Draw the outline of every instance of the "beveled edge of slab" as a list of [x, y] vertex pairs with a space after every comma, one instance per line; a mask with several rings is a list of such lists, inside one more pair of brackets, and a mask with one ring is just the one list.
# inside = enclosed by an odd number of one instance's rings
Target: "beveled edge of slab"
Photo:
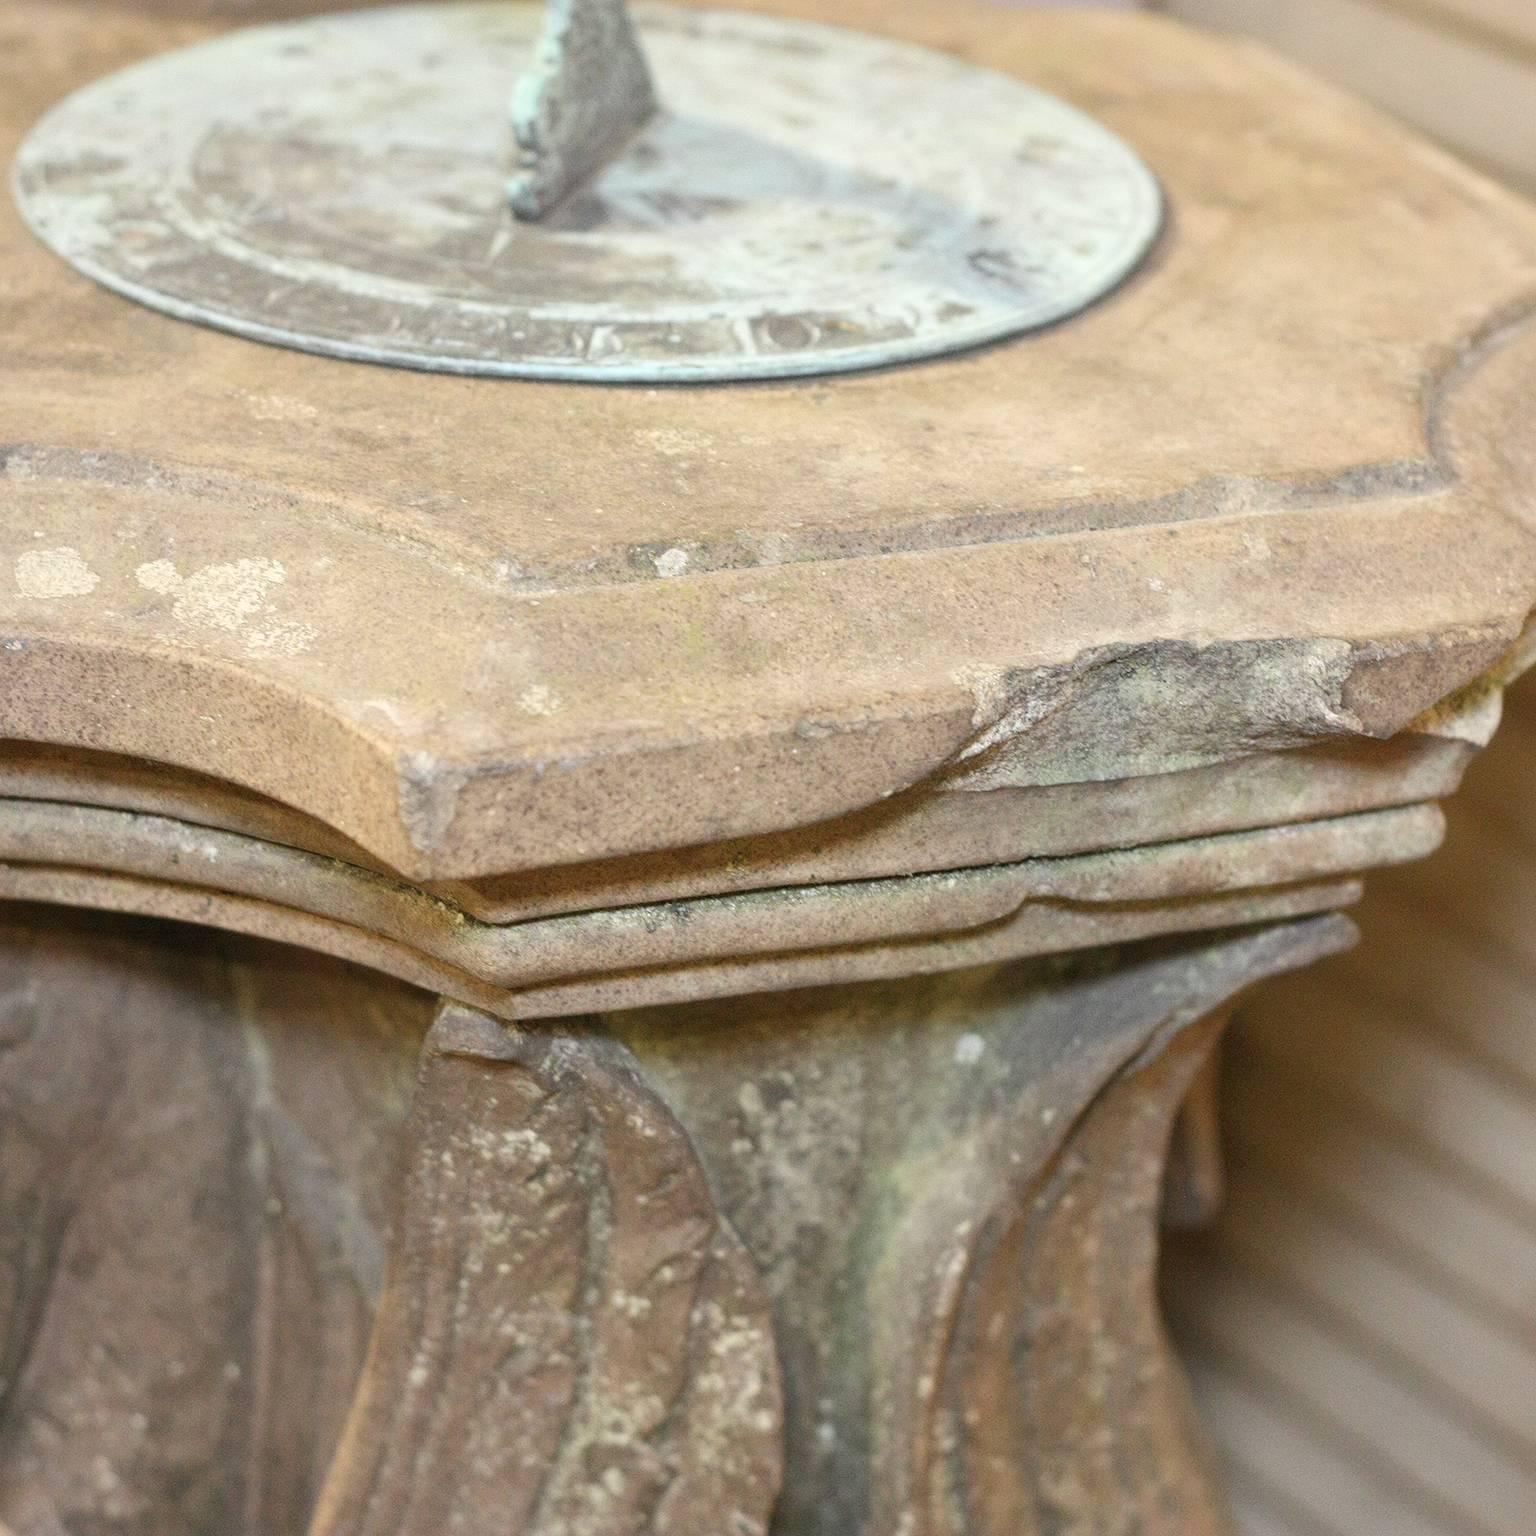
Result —
[[785, 887], [543, 917], [507, 924], [487, 923], [410, 886], [353, 865], [239, 835], [186, 825], [168, 818], [35, 801], [0, 799], [0, 863], [80, 869], [251, 898], [377, 934], [497, 986], [515, 991], [590, 974], [687, 966], [700, 961], [942, 937], [1012, 922], [1025, 907], [1103, 909], [1162, 904], [1327, 879], [1426, 855], [1439, 845], [1443, 821], [1436, 806], [1418, 805], [1111, 851], [890, 878]]
[[543, 1018], [866, 980], [894, 979], [1189, 932], [1261, 924], [1334, 911], [1358, 901], [1362, 888], [1358, 877], [1303, 882], [1267, 890], [1102, 908], [1045, 908], [1027, 904], [1009, 921], [979, 931], [782, 954], [752, 955], [546, 982], [518, 990], [501, 987], [416, 949], [367, 930], [245, 896], [149, 881], [93, 870], [0, 862], [0, 900], [47, 903], [185, 922], [306, 948], [366, 966], [508, 1019]]
[[291, 942], [361, 962], [506, 1016], [543, 1016], [835, 981], [906, 975], [1116, 943], [1164, 933], [1265, 921], [1353, 901], [1359, 870], [1424, 856], [1438, 844], [1444, 824], [1437, 807], [1418, 805], [1138, 848], [933, 874], [769, 890], [543, 918], [506, 925], [485, 924], [415, 888], [340, 860], [157, 816], [32, 800], [0, 799], [0, 895], [173, 918]]
[[1501, 688], [1488, 678], [1428, 713], [1395, 739], [1333, 742], [1141, 777], [1056, 785], [922, 786], [854, 815], [789, 832], [472, 881], [414, 883], [322, 823], [231, 784], [159, 765], [97, 753], [0, 740], [0, 796], [11, 801], [128, 813], [182, 827], [237, 835], [253, 846], [277, 845], [398, 883], [489, 925], [779, 889], [859, 882], [1098, 854], [1327, 820], [1439, 800], [1455, 792], [1467, 764], [1498, 722]]

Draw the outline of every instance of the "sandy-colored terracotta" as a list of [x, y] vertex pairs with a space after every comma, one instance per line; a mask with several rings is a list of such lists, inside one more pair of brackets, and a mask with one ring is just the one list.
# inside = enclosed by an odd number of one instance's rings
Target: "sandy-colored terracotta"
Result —
[[1340, 900], [1337, 883], [1362, 868], [1420, 857], [1439, 844], [1440, 812], [1420, 806], [1127, 850], [874, 881], [798, 887], [565, 915], [507, 925], [485, 924], [453, 906], [347, 863], [163, 818], [45, 802], [0, 800], [0, 892], [209, 923], [292, 940], [343, 956], [361, 955], [406, 981], [431, 977], [438, 990], [508, 1017], [534, 1017], [676, 1001], [726, 990], [757, 991], [784, 984], [907, 974], [1323, 908]]
[[1010, 1536], [1039, 1531], [1226, 1536], [1149, 1280], [1167, 1126], [1234, 990], [1347, 944], [1350, 925], [1336, 917], [874, 986], [837, 987], [514, 1030], [451, 1004], [437, 1012], [421, 992], [290, 947], [167, 943], [163, 930], [72, 913], [48, 926], [15, 908], [0, 927], [0, 1334], [10, 1366], [0, 1462], [0, 1526], [21, 1535], [91, 1527], [121, 1536], [296, 1536], [300, 1531], [489, 1536], [851, 1536]]
[[[1536, 580], [1525, 521], [1531, 465], [1491, 459], [1536, 371], [1523, 314], [1536, 291], [1536, 215], [1371, 113], [1249, 48], [1150, 19], [1025, 15], [969, 4], [863, 2], [837, 15], [988, 59], [1097, 112], [1150, 160], [1166, 183], [1175, 215], [1160, 253], [1120, 295], [1055, 332], [945, 362], [854, 378], [739, 389], [627, 390], [432, 378], [317, 360], [166, 323], [80, 280], [1, 213], [5, 528], [5, 734], [147, 758], [233, 780], [318, 817], [411, 878], [464, 878], [775, 831], [857, 810], [919, 784], [1057, 783], [1141, 775], [1329, 738], [1387, 736], [1492, 663], [1521, 631]], [[69, 86], [199, 31], [75, 0], [13, 0], [5, 19], [2, 149]]]
[[[1013, 71], [1101, 117], [1156, 168], [1173, 215], [1149, 264], [1092, 312], [1031, 338], [918, 367], [801, 383], [630, 390], [424, 376], [296, 355], [192, 328], [103, 292], [45, 252], [0, 199], [0, 900], [105, 909], [117, 918], [29, 916], [0, 937], [0, 1362], [0, 1535], [231, 1536], [505, 1536], [507, 1510], [534, 1536], [718, 1536], [728, 1507], [734, 1536], [1217, 1536], [1228, 1529], [1151, 1301], [1156, 1221], [1173, 1120], [1234, 993], [1343, 944], [1363, 871], [1428, 853], [1465, 764], [1492, 733], [1536, 603], [1536, 212], [1381, 118], [1255, 49], [1150, 18], [1009, 10], [966, 0], [752, 0], [749, 6], [883, 30]], [[72, 86], [240, 19], [319, 9], [310, 0], [8, 0], [0, 12], [0, 158]], [[1210, 1125], [1189, 1120], [1179, 1156], [1190, 1210], [1215, 1198]], [[187, 1127], [182, 1183], [141, 1123]], [[426, 1034], [413, 1110], [400, 1065]], [[199, 1274], [180, 1284], [161, 1229]]]

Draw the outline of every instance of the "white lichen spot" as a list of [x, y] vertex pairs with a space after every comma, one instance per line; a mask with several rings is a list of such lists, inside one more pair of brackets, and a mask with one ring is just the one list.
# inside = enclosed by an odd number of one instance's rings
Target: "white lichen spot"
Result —
[[674, 547], [653, 558], [653, 563], [659, 576], [665, 579], [675, 578], [684, 574], [688, 568], [689, 557], [686, 551]]
[[90, 595], [99, 584], [100, 579], [91, 569], [77, 549], [65, 546], [46, 550], [30, 550], [16, 558], [15, 577], [18, 589], [22, 595], [30, 598], [49, 599]]
[[1008, 674], [1005, 668], [987, 664], [978, 664], [959, 669], [954, 675], [955, 682], [969, 691], [974, 701], [973, 724], [980, 727], [992, 722], [1008, 705]]
[[320, 414], [318, 408], [307, 402], [286, 396], [254, 393], [242, 390], [236, 392], [246, 405], [251, 417], [260, 422], [295, 423], [316, 420]]
[[317, 636], [311, 624], [275, 618], [270, 600], [272, 590], [286, 582], [286, 570], [280, 562], [267, 558], [249, 558], [202, 567], [184, 578], [171, 561], [163, 559], [144, 563], [136, 569], [136, 580], [146, 589], [173, 598], [172, 613], [178, 624], [188, 629], [217, 630], [241, 636], [248, 654], [295, 656], [307, 650]]
[[954, 1061], [959, 1065], [966, 1066], [973, 1065], [980, 1060], [986, 1049], [986, 1043], [982, 1037], [974, 1033], [964, 1033], [957, 1039], [954, 1049]]
[[540, 1162], [546, 1162], [554, 1155], [548, 1143], [534, 1131], [525, 1129], [512, 1129], [502, 1133], [502, 1157], [513, 1159], [528, 1158]]
[[467, 1132], [464, 1141], [468, 1148], [484, 1161], [507, 1167], [518, 1165], [540, 1167], [549, 1162], [553, 1156], [552, 1148], [537, 1132], [526, 1128], [514, 1128], [499, 1132], [484, 1128], [473, 1128]]
[[296, 621], [281, 621], [253, 631], [246, 636], [246, 647], [250, 653], [294, 656], [305, 652], [316, 638], [316, 631], [312, 626]]
[[174, 609], [177, 618], [186, 624], [238, 633], [266, 608], [270, 590], [286, 580], [285, 568], [276, 559], [249, 558], [203, 567], [184, 580], [176, 590]]
[[526, 688], [519, 697], [519, 707], [526, 713], [537, 716], [551, 716], [558, 712], [561, 707], [561, 701], [557, 693], [546, 684], [536, 683]]
[[172, 561], [162, 559], [141, 564], [134, 573], [139, 584], [149, 590], [164, 594], [172, 593], [180, 584], [181, 579]]
[[638, 441], [663, 457], [675, 459], [692, 457], [712, 452], [715, 440], [709, 433], [685, 428], [663, 427], [641, 431], [636, 434]]

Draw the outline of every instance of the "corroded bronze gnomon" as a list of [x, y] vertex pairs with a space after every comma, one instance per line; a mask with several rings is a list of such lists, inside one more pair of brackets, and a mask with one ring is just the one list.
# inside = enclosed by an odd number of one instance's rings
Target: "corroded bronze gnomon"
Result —
[[509, 186], [510, 203], [519, 218], [540, 219], [623, 150], [658, 110], [651, 73], [624, 0], [550, 0], [534, 64], [518, 82], [512, 101], [512, 118], [520, 165]]

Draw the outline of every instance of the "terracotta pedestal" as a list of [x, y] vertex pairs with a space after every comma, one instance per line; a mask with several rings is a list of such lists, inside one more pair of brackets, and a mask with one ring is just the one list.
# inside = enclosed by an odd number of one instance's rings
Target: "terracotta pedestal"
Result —
[[[1361, 872], [1433, 849], [1441, 798], [1491, 731], [1536, 592], [1529, 406], [1536, 393], [1536, 214], [1383, 120], [1254, 50], [1149, 19], [858, 0], [835, 17], [958, 51], [1031, 78], [1107, 120], [1163, 177], [1173, 218], [1148, 267], [1098, 308], [1045, 334], [921, 368], [768, 387], [622, 390], [424, 377], [304, 357], [192, 329], [110, 296], [55, 262], [0, 208], [0, 895], [13, 901], [0, 950], [0, 1526], [11, 1536], [449, 1536], [988, 1536], [1219, 1532], [1224, 1519], [1154, 1307], [1152, 1275], [1172, 1122], [1235, 995], [1344, 943]], [[74, 84], [226, 23], [218, 4], [11, 0], [0, 22], [2, 146]]]

